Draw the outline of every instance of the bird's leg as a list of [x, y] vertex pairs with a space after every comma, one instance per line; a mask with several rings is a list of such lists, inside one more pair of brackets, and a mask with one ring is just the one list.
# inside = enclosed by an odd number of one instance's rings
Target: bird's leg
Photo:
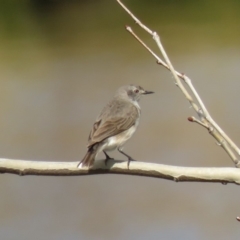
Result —
[[105, 165], [107, 165], [108, 160], [114, 160], [114, 158], [112, 158], [104, 151], [103, 151], [106, 157], [105, 161]]
[[123, 153], [122, 149], [118, 148], [118, 151], [124, 155], [128, 158], [128, 162], [127, 165], [129, 169], [130, 160], [131, 161], [137, 161], [130, 156], [124, 152]]

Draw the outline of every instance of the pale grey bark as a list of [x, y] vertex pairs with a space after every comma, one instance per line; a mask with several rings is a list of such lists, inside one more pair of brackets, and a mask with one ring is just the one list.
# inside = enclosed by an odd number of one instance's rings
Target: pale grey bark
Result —
[[96, 161], [94, 167], [89, 170], [86, 168], [79, 169], [77, 166], [78, 162], [57, 162], [16, 160], [8, 159], [0, 159], [0, 173], [7, 173], [16, 174], [22, 176], [26, 175], [59, 176], [87, 175], [100, 174], [119, 174], [143, 176], [171, 180], [178, 182], [217, 182], [225, 184], [230, 183], [240, 184], [240, 169], [236, 168], [222, 168], [200, 167], [182, 167], [159, 164], [140, 162], [131, 162], [128, 170], [127, 161], [109, 161], [107, 166], [105, 166], [105, 162], [101, 160]]

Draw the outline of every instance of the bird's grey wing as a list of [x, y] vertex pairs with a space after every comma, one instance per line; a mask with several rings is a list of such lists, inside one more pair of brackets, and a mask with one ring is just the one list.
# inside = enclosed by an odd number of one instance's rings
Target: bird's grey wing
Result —
[[116, 135], [128, 129], [134, 125], [139, 114], [138, 110], [137, 109], [133, 104], [130, 108], [128, 105], [127, 111], [124, 111], [124, 116], [121, 116], [121, 114], [115, 114], [117, 115], [111, 117], [109, 116], [104, 120], [103, 116], [94, 123], [92, 130], [89, 136], [89, 138], [88, 147], [89, 147], [98, 142], [100, 142], [109, 137], [112, 136]]

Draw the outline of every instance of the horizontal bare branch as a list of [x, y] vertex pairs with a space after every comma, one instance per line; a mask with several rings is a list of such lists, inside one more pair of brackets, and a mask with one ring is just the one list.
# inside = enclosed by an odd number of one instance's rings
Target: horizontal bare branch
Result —
[[230, 183], [240, 184], [240, 170], [236, 168], [230, 168], [184, 167], [173, 166], [160, 164], [140, 162], [131, 162], [128, 170], [127, 162], [118, 160], [112, 161], [110, 159], [106, 167], [104, 160], [97, 161], [92, 169], [83, 168], [81, 169], [77, 168], [78, 162], [58, 162], [36, 161], [17, 160], [7, 159], [0, 159], [0, 173], [7, 173], [16, 174], [22, 176], [26, 175], [59, 176], [93, 175], [96, 174], [119, 174], [143, 176], [171, 180], [177, 182], [217, 182], [225, 184]]

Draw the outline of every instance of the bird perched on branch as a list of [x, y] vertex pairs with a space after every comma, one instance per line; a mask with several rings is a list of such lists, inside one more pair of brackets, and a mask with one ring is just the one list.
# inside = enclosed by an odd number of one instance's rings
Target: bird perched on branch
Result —
[[141, 114], [141, 110], [139, 105], [139, 101], [142, 95], [151, 94], [154, 92], [150, 91], [145, 91], [142, 87], [133, 85], [127, 85], [118, 89], [116, 93], [110, 102], [105, 106], [93, 125], [92, 129], [89, 136], [88, 143], [88, 150], [86, 154], [82, 160], [78, 163], [78, 168], [85, 167], [85, 166], [89, 167], [93, 166], [95, 158], [99, 152], [103, 151], [106, 157], [105, 163], [107, 163], [107, 160], [112, 159], [107, 153], [107, 151], [111, 151], [116, 149], [128, 158], [128, 167], [130, 162], [131, 161], [135, 160], [123, 151], [123, 146], [128, 139], [130, 139], [133, 134], [136, 130], [138, 126]]

